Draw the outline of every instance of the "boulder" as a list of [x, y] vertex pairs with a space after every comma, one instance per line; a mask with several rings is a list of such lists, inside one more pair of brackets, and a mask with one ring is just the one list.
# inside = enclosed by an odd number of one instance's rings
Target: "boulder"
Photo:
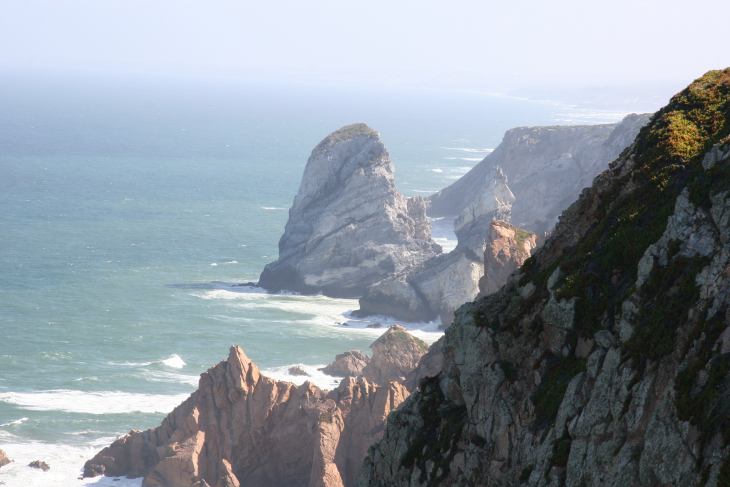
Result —
[[288, 373], [291, 375], [296, 376], [305, 376], [309, 377], [310, 375], [300, 367], [296, 366], [288, 369]]
[[406, 198], [396, 190], [393, 164], [377, 132], [363, 124], [353, 124], [332, 133], [315, 148], [307, 162], [299, 189], [289, 213], [289, 218], [279, 244], [279, 259], [266, 266], [259, 279], [259, 285], [270, 291], [290, 290], [307, 294], [321, 293], [335, 297], [360, 297], [370, 285], [439, 254], [442, 248], [431, 240], [431, 227], [426, 215], [425, 201], [420, 197]]
[[45, 472], [46, 472], [50, 469], [49, 465], [45, 462], [43, 461], [38, 460], [31, 462], [28, 466], [30, 467], [39, 469]]
[[362, 375], [362, 370], [369, 362], [371, 359], [360, 350], [352, 350], [337, 355], [333, 363], [321, 369], [322, 372], [329, 375], [340, 377], [356, 377]]
[[7, 465], [12, 462], [11, 461], [7, 456], [7, 454], [2, 450], [0, 450], [0, 467]]

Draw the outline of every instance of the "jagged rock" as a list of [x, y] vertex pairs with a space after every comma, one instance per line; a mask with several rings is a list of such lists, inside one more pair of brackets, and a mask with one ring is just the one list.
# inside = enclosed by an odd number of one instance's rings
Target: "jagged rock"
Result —
[[260, 277], [259, 285], [271, 291], [288, 290], [309, 294], [322, 293], [329, 296], [342, 297], [360, 297], [370, 285], [441, 253], [441, 248], [431, 240], [431, 227], [426, 215], [425, 201], [421, 197], [405, 198], [395, 187], [393, 164], [377, 132], [361, 123], [344, 127], [324, 139], [313, 151], [306, 165], [299, 190], [295, 198], [284, 233], [279, 243], [279, 259], [266, 266]]
[[377, 329], [382, 328], [383, 325], [380, 323], [373, 323], [368, 325], [367, 324], [367, 328]]
[[341, 377], [357, 377], [361, 375], [364, 367], [369, 363], [370, 358], [361, 351], [359, 350], [352, 350], [337, 355], [333, 363], [321, 369], [323, 373], [334, 376]]
[[291, 375], [296, 376], [305, 376], [309, 377], [310, 375], [300, 367], [296, 366], [288, 369], [288, 373]]
[[[511, 276], [500, 290], [459, 308], [443, 342], [443, 369], [437, 378], [423, 380], [418, 390], [389, 417], [383, 439], [371, 447], [358, 477], [357, 486], [487, 486], [508, 485], [590, 487], [726, 485], [730, 469], [730, 451], [725, 436], [730, 427], [730, 361], [725, 348], [730, 332], [730, 201], [730, 160], [720, 160], [702, 169], [708, 148], [720, 139], [716, 153], [725, 153], [729, 136], [730, 69], [710, 72], [674, 97], [651, 121], [634, 143], [563, 213], [552, 235], [517, 275]], [[573, 302], [569, 313], [547, 312], [546, 308]], [[534, 287], [526, 298], [523, 294], [529, 281]]]
[[262, 375], [239, 347], [231, 347], [229, 358], [201, 375], [199, 389], [169, 415], [159, 427], [144, 431], [133, 431], [113, 443], [86, 463], [86, 470], [103, 469], [106, 476], [144, 477], [143, 487], [199, 487], [204, 482], [211, 486], [222, 487], [318, 486], [327, 487], [351, 486], [368, 446], [382, 434], [384, 418], [408, 396], [407, 390], [399, 382], [378, 386], [363, 378], [345, 378], [334, 391], [323, 391], [308, 382], [300, 386], [271, 379]]
[[45, 462], [44, 461], [36, 460], [37, 461], [32, 461], [28, 466], [30, 467], [39, 469], [45, 472], [46, 472], [50, 469], [49, 465]]
[[96, 464], [91, 464], [87, 463], [84, 467], [82, 478], [91, 478], [99, 476], [103, 476], [105, 471], [105, 466]]
[[0, 467], [7, 465], [12, 462], [11, 461], [7, 456], [7, 454], [2, 450], [0, 450]]
[[421, 358], [428, 350], [428, 345], [420, 339], [409, 334], [406, 329], [398, 325], [393, 325], [370, 346], [373, 352], [372, 358], [362, 370], [362, 375], [370, 381], [383, 385], [393, 381], [404, 382], [406, 378], [418, 365]]
[[467, 206], [454, 224], [458, 242], [457, 247], [447, 255], [440, 255], [371, 286], [360, 300], [360, 309], [355, 311], [356, 316], [387, 315], [410, 322], [440, 320], [444, 327], [449, 325], [453, 319], [455, 310], [462, 304], [475, 298], [479, 291], [479, 282], [484, 273], [484, 255], [490, 244], [490, 223], [495, 220], [509, 219], [510, 206], [514, 200], [501, 169], [497, 167], [492, 172], [491, 183], [483, 188], [474, 202]]
[[550, 230], [559, 216], [578, 196], [583, 188], [590, 185], [592, 179], [633, 142], [641, 127], [649, 121], [649, 114], [639, 115], [627, 115], [619, 124], [611, 124], [580, 126], [523, 127], [507, 130], [500, 145], [473, 169], [456, 182], [427, 199], [428, 215], [432, 217], [458, 216], [475, 200], [483, 187], [491, 183], [493, 169], [497, 166], [502, 168], [510, 183], [509, 187], [516, 198], [511, 209], [511, 222], [519, 227], [541, 234]]
[[497, 291], [506, 283], [508, 277], [523, 264], [537, 246], [538, 242], [537, 237], [534, 233], [519, 229], [506, 222], [500, 221], [494, 221], [489, 224], [489, 237], [484, 254], [484, 274], [479, 281], [479, 291], [481, 295], [487, 295]]

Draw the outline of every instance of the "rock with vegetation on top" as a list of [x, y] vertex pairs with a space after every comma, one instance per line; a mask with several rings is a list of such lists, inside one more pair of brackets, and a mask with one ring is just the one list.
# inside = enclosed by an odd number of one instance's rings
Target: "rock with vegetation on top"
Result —
[[523, 230], [503, 221], [490, 222], [490, 234], [484, 254], [484, 273], [479, 282], [479, 291], [481, 295], [487, 295], [497, 291], [506, 283], [509, 276], [520, 267], [538, 245], [538, 238], [534, 233]]
[[396, 190], [393, 165], [378, 133], [364, 124], [354, 124], [335, 131], [315, 147], [306, 165], [299, 190], [290, 211], [284, 234], [279, 243], [279, 259], [266, 266], [260, 277], [259, 285], [270, 291], [290, 290], [307, 294], [321, 293], [336, 297], [360, 297], [370, 285], [440, 253], [442, 248], [431, 240], [431, 227], [425, 212], [425, 202], [421, 197], [406, 198]]
[[[730, 159], [723, 156], [730, 148], [730, 69], [710, 72], [673, 97], [669, 104], [655, 115], [630, 147], [565, 211], [547, 241], [500, 290], [461, 307], [443, 342], [443, 368], [437, 378], [425, 379], [417, 391], [389, 417], [383, 439], [371, 447], [358, 477], [357, 486], [409, 486], [498, 485], [614, 487], [669, 485], [717, 487], [730, 484], [730, 242]], [[571, 319], [545, 310], [550, 306], [565, 307], [570, 303]], [[710, 157], [715, 163], [702, 165]]]
[[143, 487], [198, 487], [205, 485], [220, 487], [246, 486], [251, 487], [289, 486], [294, 487], [348, 487], [354, 485], [356, 474], [369, 445], [381, 436], [386, 416], [407, 397], [408, 392], [399, 382], [379, 386], [363, 378], [345, 378], [334, 391], [322, 391], [308, 381], [301, 386], [264, 377], [239, 347], [231, 347], [229, 358], [201, 375], [199, 389], [164, 419], [160, 426], [144, 431], [134, 430], [100, 452], [85, 464], [85, 472], [102, 472], [108, 476], [144, 477]]
[[417, 366], [421, 358], [428, 349], [428, 345], [422, 340], [408, 333], [406, 329], [399, 325], [393, 325], [374, 342], [370, 346], [373, 352], [372, 358], [362, 370], [362, 376], [372, 382], [383, 385], [391, 381], [404, 382], [406, 378]]

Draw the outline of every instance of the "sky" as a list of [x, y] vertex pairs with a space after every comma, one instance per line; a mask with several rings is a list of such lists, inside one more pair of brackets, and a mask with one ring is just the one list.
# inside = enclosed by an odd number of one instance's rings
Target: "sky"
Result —
[[667, 85], [681, 87], [709, 70], [730, 66], [730, 30], [724, 26], [730, 16], [730, 3], [726, 0], [654, 0], [432, 1], [371, 0], [367, 2], [313, 0], [285, 1], [205, 0], [0, 0], [0, 70], [60, 70], [221, 77], [264, 80], [356, 82], [503, 91], [526, 86]]

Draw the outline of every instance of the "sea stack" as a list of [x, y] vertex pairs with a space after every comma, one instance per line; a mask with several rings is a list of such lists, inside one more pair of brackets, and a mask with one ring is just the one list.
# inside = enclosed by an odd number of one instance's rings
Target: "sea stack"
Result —
[[426, 217], [424, 200], [420, 197], [406, 198], [395, 187], [393, 164], [377, 132], [364, 124], [353, 124], [332, 133], [315, 147], [306, 165], [299, 190], [289, 211], [289, 218], [279, 245], [279, 259], [265, 266], [258, 285], [272, 292], [286, 290], [309, 294], [321, 293], [332, 297], [358, 297], [363, 295], [368, 286], [439, 254], [442, 249], [431, 240], [431, 225]]

